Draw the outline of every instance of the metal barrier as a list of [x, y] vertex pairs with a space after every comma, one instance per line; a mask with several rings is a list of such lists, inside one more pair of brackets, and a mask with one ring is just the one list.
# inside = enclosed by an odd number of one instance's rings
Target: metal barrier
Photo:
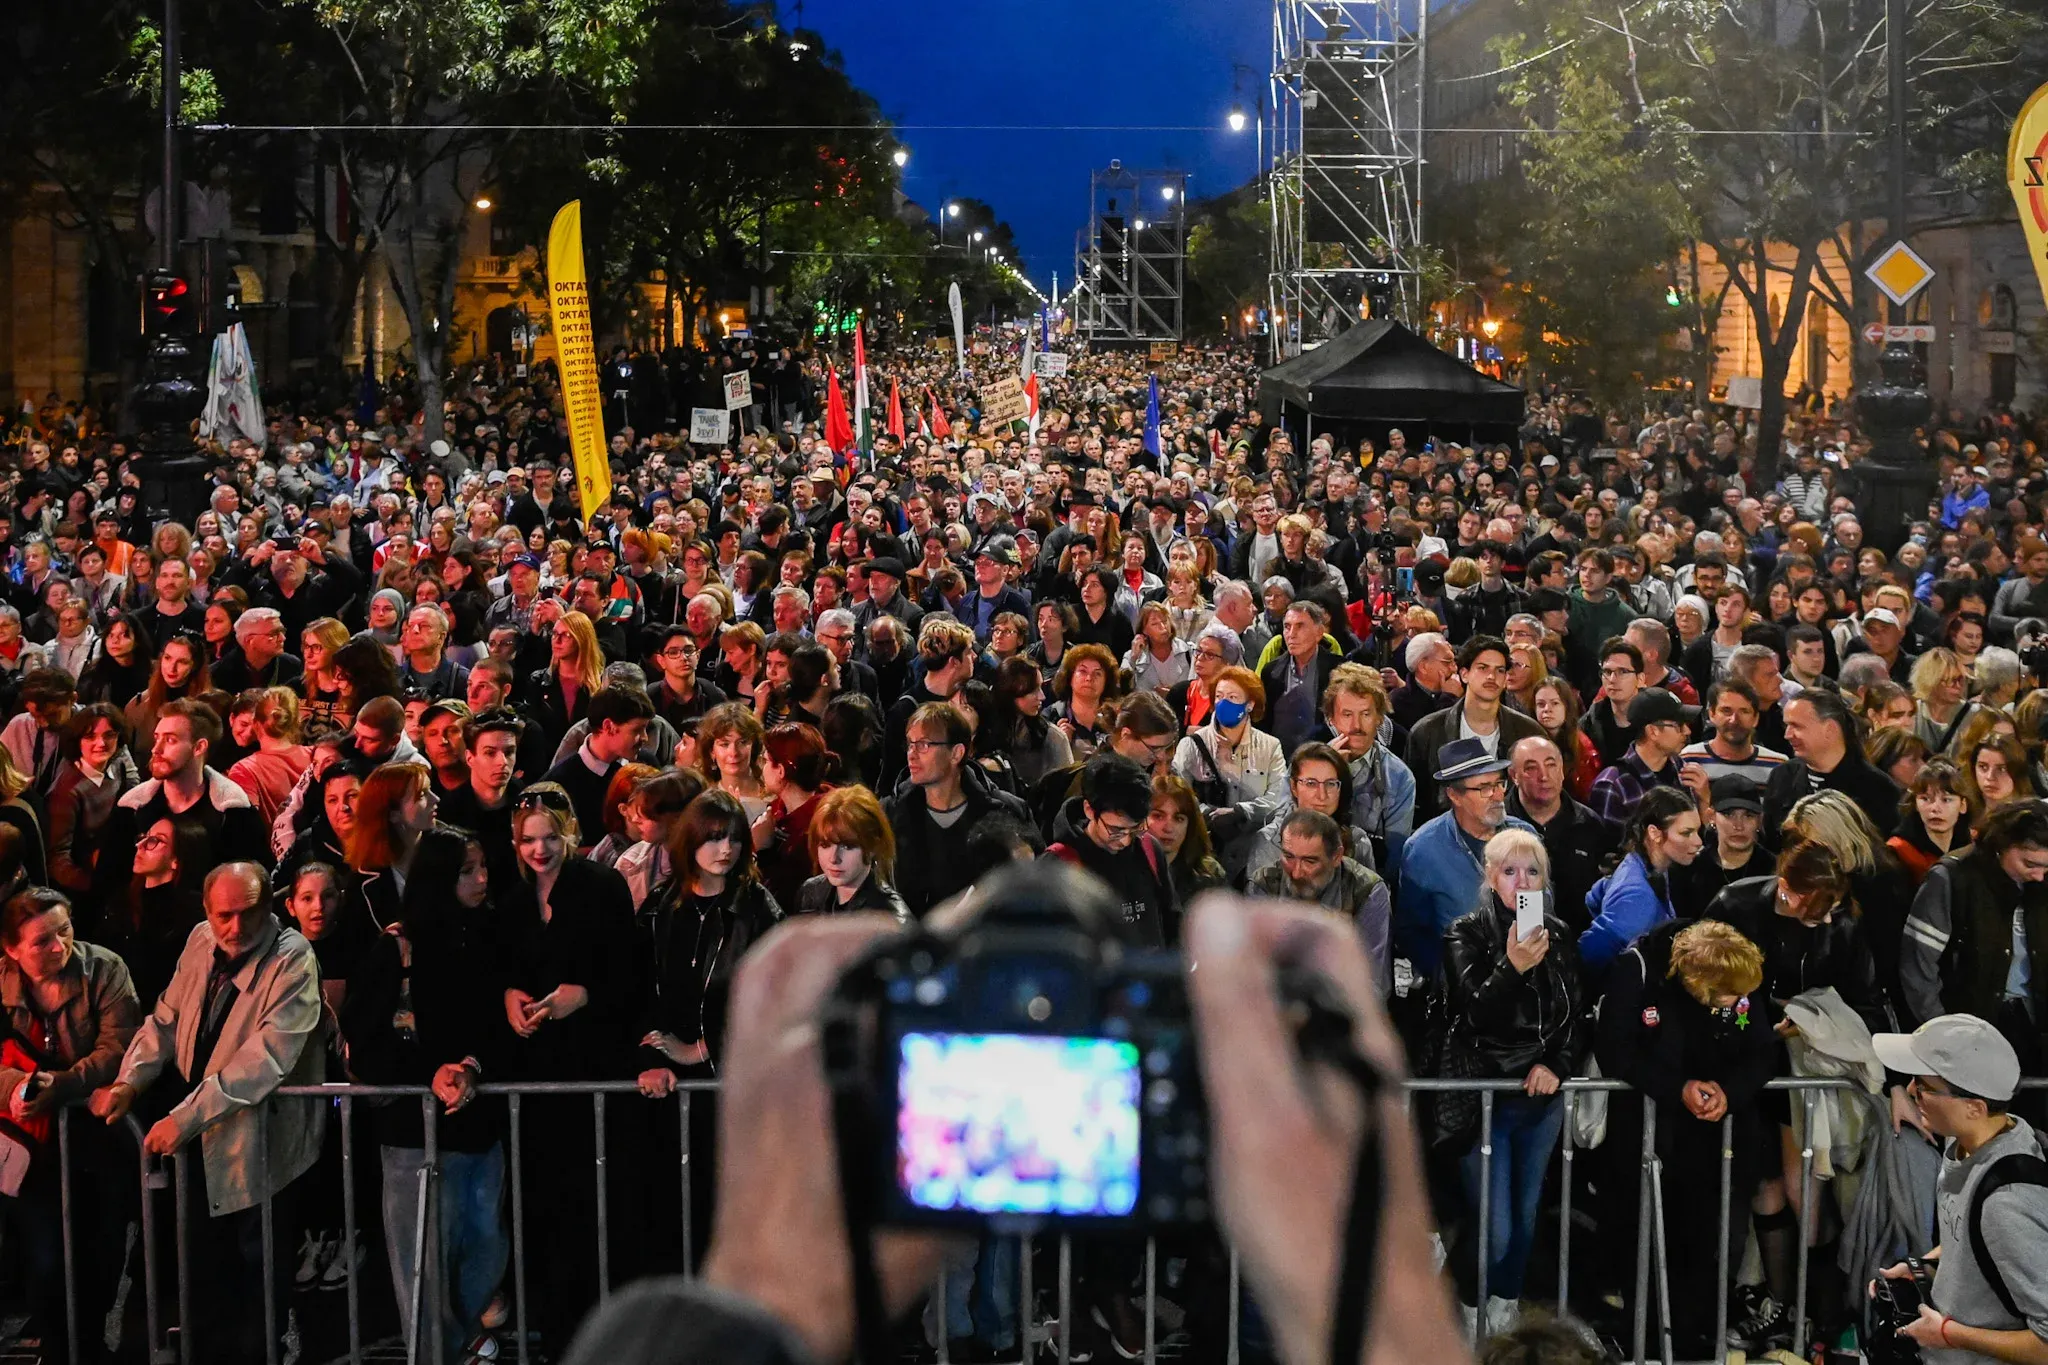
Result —
[[[353, 1116], [358, 1099], [420, 1102], [425, 1148], [417, 1200], [408, 1361], [439, 1361], [443, 1298], [438, 1194], [440, 1102], [424, 1087], [337, 1085], [282, 1088], [279, 1095], [331, 1101], [340, 1112], [344, 1266], [346, 1270], [348, 1361], [363, 1361]], [[143, 1129], [131, 1114], [124, 1122], [139, 1154], [140, 1233], [150, 1365], [193, 1365], [192, 1284], [187, 1192], [196, 1143], [161, 1161], [143, 1149]], [[595, 1152], [596, 1268], [600, 1303], [611, 1291], [607, 1096], [639, 1094], [631, 1080], [605, 1083], [543, 1082], [484, 1085], [478, 1096], [504, 1098], [508, 1114], [506, 1180], [510, 1187], [512, 1306], [519, 1365], [532, 1365], [528, 1309], [522, 1100], [538, 1096], [589, 1096]], [[1631, 1357], [1635, 1365], [1654, 1359], [1673, 1365], [1668, 1258], [1655, 1102], [1644, 1095]], [[1478, 1304], [1488, 1300], [1494, 1117], [1497, 1096], [1522, 1092], [1518, 1080], [1407, 1080], [1407, 1096], [1454, 1091], [1478, 1092], [1481, 1106], [1476, 1251]], [[1813, 1104], [1824, 1090], [1868, 1094], [1846, 1079], [1779, 1078], [1766, 1089], [1800, 1092], [1807, 1136], [1800, 1153], [1794, 1343], [1803, 1340], [1814, 1204]], [[1071, 1361], [1074, 1313], [1072, 1240], [1062, 1235], [1058, 1250], [1056, 1332], [1044, 1331], [1034, 1309], [1033, 1238], [1020, 1238], [1018, 1345], [1020, 1362], [1028, 1362], [1049, 1334], [1060, 1365]], [[1626, 1083], [1606, 1077], [1562, 1081], [1563, 1128], [1557, 1158], [1558, 1212], [1558, 1306], [1564, 1314], [1570, 1303], [1576, 1107], [1584, 1095], [1629, 1092]], [[78, 1293], [72, 1220], [72, 1122], [81, 1121], [69, 1108], [58, 1115], [65, 1312], [71, 1364], [78, 1362]], [[716, 1081], [692, 1081], [676, 1085], [681, 1244], [684, 1275], [695, 1274], [690, 1125], [696, 1093], [716, 1090]], [[1721, 1119], [1715, 1342], [1726, 1341], [1734, 1152], [1732, 1115]], [[175, 1189], [177, 1323], [175, 1346], [162, 1319], [154, 1196]], [[266, 1365], [277, 1365], [279, 1343], [273, 1200], [261, 1204]], [[1148, 1237], [1144, 1254], [1144, 1361], [1157, 1362], [1158, 1246]], [[1239, 1264], [1233, 1250], [1228, 1259], [1227, 1362], [1238, 1365], [1242, 1333]], [[946, 1276], [943, 1270], [935, 1286], [939, 1362], [949, 1365]], [[1657, 1355], [1646, 1356], [1653, 1281], [1661, 1333]], [[2048, 1090], [2048, 1078], [2028, 1078], [2022, 1088]]]

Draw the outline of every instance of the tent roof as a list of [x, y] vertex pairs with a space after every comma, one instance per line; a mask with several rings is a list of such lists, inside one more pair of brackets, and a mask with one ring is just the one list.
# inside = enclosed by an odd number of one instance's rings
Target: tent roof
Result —
[[1380, 320], [1361, 323], [1322, 345], [1261, 373], [1261, 391], [1320, 417], [1376, 420], [1519, 424], [1525, 412], [1525, 396], [1520, 388], [1494, 379], [1433, 346], [1396, 321]]

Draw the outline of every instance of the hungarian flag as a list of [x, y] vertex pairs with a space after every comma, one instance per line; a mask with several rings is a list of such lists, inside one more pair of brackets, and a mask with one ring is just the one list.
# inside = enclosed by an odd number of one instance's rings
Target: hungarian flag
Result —
[[887, 431], [895, 437], [900, 444], [904, 440], [906, 432], [897, 376], [890, 377], [890, 391], [887, 422]]
[[839, 378], [835, 369], [829, 370], [827, 410], [825, 428], [825, 439], [828, 446], [836, 454], [842, 454], [853, 444], [853, 435]]
[[871, 453], [873, 436], [871, 408], [862, 324], [857, 320], [854, 348], [854, 390], [853, 439], [860, 453], [865, 456]]
[[934, 439], [945, 440], [950, 438], [950, 427], [939, 402], [928, 387], [925, 392], [930, 405], [931, 418], [930, 427]]

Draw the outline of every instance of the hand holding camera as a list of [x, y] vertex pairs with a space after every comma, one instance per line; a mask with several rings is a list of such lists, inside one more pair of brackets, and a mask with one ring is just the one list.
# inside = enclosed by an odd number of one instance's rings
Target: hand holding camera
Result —
[[[903, 935], [883, 916], [807, 917], [781, 925], [743, 961], [735, 978], [723, 1078], [719, 1228], [704, 1270], [709, 1282], [760, 1304], [796, 1332], [821, 1360], [844, 1359], [865, 1321], [856, 1310], [857, 1260], [871, 1260], [880, 1313], [896, 1315], [932, 1283], [949, 1230], [1126, 1232], [1218, 1219], [1290, 1360], [1323, 1360], [1340, 1317], [1355, 1324], [1372, 1301], [1403, 1305], [1372, 1320], [1368, 1356], [1376, 1360], [1458, 1359], [1463, 1352], [1430, 1254], [1426, 1203], [1413, 1136], [1396, 1085], [1361, 1086], [1358, 1071], [1398, 1077], [1401, 1049], [1379, 1007], [1355, 929], [1317, 910], [1214, 894], [1196, 904], [1185, 927], [1189, 961], [1125, 948], [1078, 875], [1039, 866], [992, 877], [980, 910], [951, 936]], [[1370, 1238], [1349, 1217], [1358, 1180]], [[1378, 1163], [1360, 1166], [1367, 1143], [1378, 1145]]]

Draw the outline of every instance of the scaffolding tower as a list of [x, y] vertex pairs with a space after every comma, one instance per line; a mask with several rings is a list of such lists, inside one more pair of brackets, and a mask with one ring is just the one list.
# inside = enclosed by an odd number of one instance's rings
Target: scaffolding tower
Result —
[[1108, 168], [1091, 173], [1089, 222], [1076, 241], [1074, 327], [1092, 344], [1113, 346], [1165, 341], [1179, 342], [1183, 336], [1187, 177], [1183, 171], [1134, 171], [1113, 160]]
[[1268, 289], [1274, 360], [1286, 359], [1368, 317], [1394, 317], [1413, 324], [1421, 304], [1416, 249], [1421, 240], [1426, 0], [1274, 0], [1273, 59], [1266, 113], [1270, 120], [1271, 269]]

